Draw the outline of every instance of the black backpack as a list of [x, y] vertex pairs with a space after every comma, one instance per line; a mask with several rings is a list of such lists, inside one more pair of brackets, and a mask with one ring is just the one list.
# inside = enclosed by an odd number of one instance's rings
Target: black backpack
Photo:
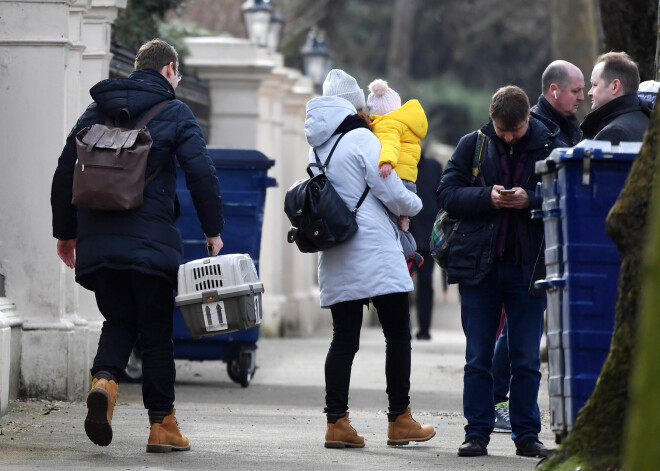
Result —
[[[307, 168], [310, 178], [297, 181], [288, 190], [285, 197], [284, 210], [292, 225], [288, 232], [287, 240], [290, 244], [295, 242], [301, 252], [310, 253], [329, 249], [351, 238], [357, 231], [356, 213], [369, 192], [368, 184], [355, 208], [351, 211], [336, 191], [327, 177], [325, 171], [339, 142], [346, 133], [342, 133], [333, 146], [325, 162], [321, 163], [314, 147], [315, 163], [310, 163]], [[318, 167], [320, 172], [315, 177], [310, 167]]]

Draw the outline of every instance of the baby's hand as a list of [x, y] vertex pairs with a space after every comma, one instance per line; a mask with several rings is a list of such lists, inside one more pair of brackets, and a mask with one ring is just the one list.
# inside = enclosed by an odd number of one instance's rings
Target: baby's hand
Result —
[[391, 173], [392, 169], [392, 165], [388, 163], [383, 163], [380, 168], [379, 173], [382, 178], [387, 178]]
[[409, 232], [409, 221], [410, 221], [408, 216], [400, 216], [399, 222], [398, 225], [399, 229], [405, 232]]

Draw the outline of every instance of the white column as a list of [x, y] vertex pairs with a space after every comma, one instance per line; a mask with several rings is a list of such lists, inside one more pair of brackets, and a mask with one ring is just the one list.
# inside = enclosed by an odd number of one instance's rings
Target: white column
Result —
[[[282, 173], [283, 133], [283, 98], [293, 82], [282, 67], [276, 67], [263, 83], [260, 90], [258, 149], [270, 158], [275, 160], [275, 164], [269, 171], [269, 175], [277, 180], [278, 186], [267, 190], [262, 234], [261, 253], [260, 278], [267, 288], [263, 296], [264, 316], [262, 323], [262, 332], [272, 335], [282, 333], [284, 315], [283, 308], [286, 299], [283, 290], [283, 257], [282, 242], [286, 232], [282, 210], [283, 192], [281, 183]], [[281, 56], [276, 55], [276, 63], [281, 62]]]
[[[284, 239], [280, 239], [283, 258], [282, 270], [289, 275], [283, 278], [283, 290], [285, 294], [284, 321], [284, 335], [303, 335], [311, 333], [321, 325], [329, 323], [329, 313], [320, 308], [320, 304], [317, 277], [317, 255], [300, 253], [295, 244], [288, 244]], [[282, 175], [279, 180], [282, 190], [281, 201], [283, 201], [286, 190], [297, 180], [308, 177], [306, 170], [309, 148], [304, 132], [305, 108], [307, 103], [314, 95], [313, 86], [310, 80], [292, 69], [289, 74], [296, 80], [285, 96], [284, 105], [283, 149], [286, 149], [280, 162]], [[287, 229], [290, 222], [282, 212]]]
[[[50, 187], [58, 156], [68, 133], [78, 117], [81, 109], [82, 31], [83, 17], [93, 0], [27, 0], [2, 2], [2, 27], [0, 31], [0, 101], [4, 110], [0, 115], [0, 140], [3, 144], [3, 169], [0, 173], [0, 196], [4, 209], [0, 214], [0, 270], [5, 276], [6, 295], [22, 317], [21, 350], [18, 356], [11, 351], [11, 357], [20, 356], [20, 388], [22, 393], [66, 399], [82, 399], [87, 386], [88, 355], [80, 352], [79, 346], [87, 343], [85, 322], [76, 318], [77, 302], [70, 273], [63, 272], [51, 230]], [[3, 354], [0, 363], [6, 361]]]
[[263, 49], [258, 47], [246, 39], [215, 37], [185, 38], [184, 42], [190, 53], [185, 60], [186, 67], [194, 69], [199, 77], [209, 83], [211, 96], [210, 133], [208, 144], [212, 146], [233, 147], [249, 149], [256, 149], [258, 140], [259, 104], [259, 90], [262, 83], [270, 73], [275, 64]]

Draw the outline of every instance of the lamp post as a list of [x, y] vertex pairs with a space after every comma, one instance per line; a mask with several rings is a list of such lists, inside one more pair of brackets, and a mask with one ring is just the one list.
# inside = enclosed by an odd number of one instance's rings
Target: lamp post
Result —
[[328, 72], [332, 69], [333, 63], [329, 49], [326, 43], [324, 34], [315, 27], [309, 31], [305, 44], [302, 47], [300, 52], [302, 57], [303, 73], [311, 79], [314, 85], [319, 90]]
[[243, 16], [246, 27], [248, 38], [261, 47], [266, 47], [267, 45], [270, 26], [273, 8], [270, 0], [246, 0], [242, 5]]
[[269, 51], [274, 53], [278, 52], [283, 29], [283, 21], [281, 16], [277, 11], [273, 10], [270, 20], [267, 38], [267, 47]]

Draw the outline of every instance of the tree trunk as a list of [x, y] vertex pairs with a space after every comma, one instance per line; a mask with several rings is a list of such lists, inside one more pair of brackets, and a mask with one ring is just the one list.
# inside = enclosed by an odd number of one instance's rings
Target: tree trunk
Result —
[[[625, 461], [627, 470], [638, 471], [657, 469], [660, 462], [660, 449], [657, 445], [657, 439], [660, 435], [660, 410], [657, 406], [657, 396], [660, 389], [660, 344], [656, 338], [660, 329], [660, 317], [657, 312], [660, 301], [660, 292], [657, 288], [660, 284], [660, 179], [656, 178], [650, 212], [646, 245], [643, 259], [642, 272], [643, 280], [641, 291], [639, 318], [638, 350], [633, 363], [633, 373], [630, 386], [631, 398], [626, 434]], [[658, 140], [658, 116], [660, 112], [657, 106], [654, 112], [649, 141], [651, 141], [650, 152], [657, 156], [660, 151]]]
[[[660, 107], [656, 107], [641, 150], [633, 164], [623, 189], [607, 217], [606, 226], [608, 234], [616, 244], [621, 264], [615, 310], [615, 320], [610, 351], [592, 395], [585, 405], [579, 412], [573, 428], [561, 445], [541, 466], [542, 470], [573, 470], [579, 468], [607, 471], [621, 468], [623, 460], [624, 427], [629, 401], [629, 379], [636, 342], [638, 297], [642, 279], [642, 250], [646, 232], [648, 211], [654, 181], [656, 156], [660, 150]], [[657, 389], [646, 392], [653, 397], [652, 408], [639, 409], [646, 417], [651, 410], [657, 409]], [[656, 433], [647, 437], [647, 447], [658, 453]], [[657, 351], [653, 350], [649, 362], [657, 363]], [[654, 335], [654, 350], [660, 345]], [[657, 297], [657, 283], [652, 286]], [[658, 466], [651, 466], [643, 469], [656, 469]], [[652, 330], [649, 334], [657, 334], [658, 330]], [[657, 374], [653, 381], [659, 381]]]
[[392, 16], [392, 24], [389, 38], [387, 60], [387, 79], [391, 87], [401, 95], [403, 102], [408, 94], [409, 86], [410, 66], [413, 48], [412, 42], [414, 35], [414, 25], [415, 13], [417, 9], [417, 0], [395, 0]]
[[[586, 83], [588, 83], [595, 58], [598, 54], [598, 30], [596, 22], [595, 6], [593, 0], [552, 0], [552, 6], [550, 15], [551, 21], [551, 60], [561, 59], [566, 60], [576, 65], [584, 74]], [[590, 111], [590, 103], [585, 100], [579, 110], [579, 116], [582, 117]]]
[[658, 8], [657, 22], [658, 28], [658, 32], [656, 42], [655, 68], [655, 74], [653, 79], [657, 81], [660, 80], [660, 3], [659, 1]]
[[600, 0], [601, 14], [604, 33], [606, 50], [625, 51], [638, 63], [641, 80], [653, 79], [656, 75], [655, 58], [658, 27], [657, 23], [658, 11], [658, 0]]

